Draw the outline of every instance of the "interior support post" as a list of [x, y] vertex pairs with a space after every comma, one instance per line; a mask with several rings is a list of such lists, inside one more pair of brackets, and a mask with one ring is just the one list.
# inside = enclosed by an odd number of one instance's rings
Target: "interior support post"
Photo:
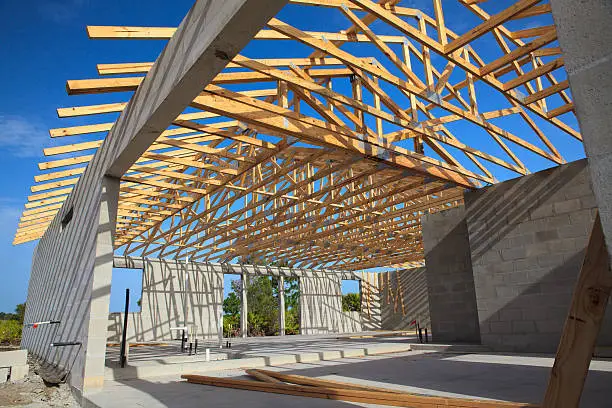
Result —
[[279, 275], [278, 280], [278, 303], [279, 311], [279, 335], [284, 337], [285, 333], [285, 298], [284, 277]]
[[241, 275], [241, 288], [242, 286], [241, 295], [241, 314], [240, 321], [241, 335], [244, 339], [247, 337], [248, 327], [248, 305], [247, 297], [248, 275], [244, 271]]
[[560, 341], [542, 407], [547, 408], [574, 408], [579, 406], [580, 399], [600, 328], [612, 287], [612, 274], [610, 270], [609, 256], [606, 246], [599, 214], [597, 213], [583, 263], [573, 295], [569, 312]]

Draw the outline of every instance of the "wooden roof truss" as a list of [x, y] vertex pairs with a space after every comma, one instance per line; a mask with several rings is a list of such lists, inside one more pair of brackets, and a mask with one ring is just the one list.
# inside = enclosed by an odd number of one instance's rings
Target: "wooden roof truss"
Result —
[[[483, 1], [457, 0], [482, 21], [459, 36], [451, 30], [452, 18], [445, 16], [441, 0], [432, 0], [433, 13], [406, 7], [393, 0], [291, 0], [292, 4], [333, 9], [347, 19], [347, 29], [340, 32], [306, 31], [275, 18], [253, 38], [272, 42], [269, 56], [257, 59], [238, 54], [122, 177], [115, 244], [124, 254], [213, 261], [282, 262], [294, 266], [357, 270], [380, 266], [416, 266], [424, 262], [419, 219], [422, 214], [460, 205], [464, 189], [496, 183], [495, 168], [521, 176], [530, 172], [522, 158], [534, 155], [556, 165], [565, 160], [538, 123], [581, 141], [580, 134], [569, 125], [576, 123], [554, 25], [535, 26], [532, 19], [550, 16], [550, 4], [536, 0], [519, 0], [491, 16], [484, 9]], [[41, 238], [97, 149], [114, 122], [99, 120], [125, 110], [126, 102], [59, 108], [58, 115], [63, 118], [87, 117], [89, 124], [52, 129], [50, 137], [67, 142], [43, 150], [49, 161], [42, 162], [13, 242], [21, 243]], [[152, 62], [98, 64], [100, 78], [67, 81], [67, 90], [70, 95], [135, 92]], [[89, 26], [88, 35], [95, 39], [169, 39], [174, 28]], [[300, 58], [276, 58], [273, 43], [288, 40], [307, 46], [311, 53]], [[523, 123], [533, 132], [532, 139], [514, 133], [499, 120], [510, 117]], [[477, 52], [486, 37], [496, 46], [497, 57], [483, 57]], [[492, 106], [490, 97], [481, 95], [483, 85], [506, 104]], [[459, 122], [479, 133], [451, 130]], [[360, 49], [373, 50], [377, 57], [358, 57]], [[507, 26], [527, 21], [527, 28], [511, 31]]]

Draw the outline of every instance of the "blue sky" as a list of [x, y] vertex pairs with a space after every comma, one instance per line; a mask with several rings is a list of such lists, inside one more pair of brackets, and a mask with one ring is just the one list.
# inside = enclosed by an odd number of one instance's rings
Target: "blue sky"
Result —
[[[57, 119], [55, 108], [127, 100], [126, 94], [107, 95], [67, 96], [64, 82], [69, 79], [96, 78], [96, 63], [153, 61], [166, 42], [160, 41], [124, 41], [88, 40], [84, 25], [116, 25], [177, 26], [192, 4], [193, 0], [164, 1], [72, 0], [0, 1], [0, 13], [4, 18], [0, 30], [3, 40], [0, 44], [0, 76], [2, 83], [0, 102], [0, 161], [4, 175], [0, 192], [0, 257], [5, 261], [0, 273], [3, 285], [0, 291], [0, 311], [12, 311], [17, 303], [25, 302], [32, 251], [36, 243], [29, 243], [14, 247], [11, 243], [18, 220], [42, 155], [42, 147], [53, 145], [46, 131], [50, 128], [108, 121], [110, 118]], [[304, 30], [337, 31], [350, 25], [338, 10], [293, 6], [283, 10], [278, 17]], [[249, 57], [296, 56], [302, 57], [310, 54], [307, 47], [286, 42], [273, 42], [260, 41], [249, 44], [243, 53]], [[487, 152], [498, 154], [500, 149], [491, 142], [491, 138], [473, 125], [455, 123], [448, 126], [463, 142], [480, 147]], [[542, 128], [569, 161], [584, 157], [584, 152], [581, 145], [555, 128], [539, 121]], [[496, 122], [538, 146], [543, 145], [526, 126], [515, 118], [503, 118]], [[446, 24], [461, 34], [479, 21], [468, 13]], [[372, 47], [348, 44], [343, 48], [360, 56], [373, 56], [384, 62], [384, 56]], [[518, 154], [532, 171], [550, 167], [550, 163], [532, 154], [522, 155]], [[483, 57], [495, 58], [498, 50], [483, 37], [478, 50]], [[421, 7], [432, 15], [431, 0], [405, 0], [401, 4], [408, 7]], [[477, 87], [484, 101], [498, 102], [499, 96], [480, 82]], [[377, 21], [371, 27], [380, 34], [397, 34], [393, 30]], [[492, 165], [495, 174], [501, 181], [517, 175]], [[494, 12], [509, 4], [509, 0], [501, 0], [484, 5]], [[450, 16], [456, 6], [454, 1], [443, 0], [444, 6]], [[137, 279], [125, 276], [120, 286], [138, 285]], [[434, 64], [441, 71], [446, 63], [434, 55]], [[534, 20], [526, 23], [534, 26], [552, 23]], [[462, 79], [457, 71], [451, 78], [452, 83]], [[118, 301], [113, 298], [113, 307], [122, 304], [121, 295]], [[474, 170], [473, 164], [464, 163], [469, 169]], [[392, 97], [404, 98], [389, 91]], [[85, 137], [73, 141], [93, 139]], [[395, 130], [389, 127], [384, 132]], [[335, 90], [343, 92], [341, 86]]]

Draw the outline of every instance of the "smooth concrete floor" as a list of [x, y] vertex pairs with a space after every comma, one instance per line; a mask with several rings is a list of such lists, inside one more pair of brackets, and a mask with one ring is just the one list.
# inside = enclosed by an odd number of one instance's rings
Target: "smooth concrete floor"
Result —
[[[397, 332], [376, 331], [378, 332], [365, 332], [343, 335], [334, 334], [322, 335], [300, 335], [267, 337], [225, 338], [222, 343], [224, 348], [220, 349], [218, 340], [200, 340], [198, 346], [198, 354], [191, 355], [186, 351], [181, 353], [180, 348], [181, 344], [179, 340], [164, 341], [162, 345], [131, 347], [129, 353], [129, 364], [135, 366], [152, 362], [159, 362], [165, 364], [205, 361], [206, 349], [210, 349], [210, 357], [212, 361], [218, 360], [278, 355], [280, 353], [297, 353], [356, 348], [362, 348], [372, 345], [380, 345], [392, 343], [416, 343], [418, 338], [414, 335], [405, 335], [399, 336]], [[117, 346], [107, 348], [106, 363], [108, 367], [118, 367], [120, 348]], [[231, 342], [231, 348], [225, 348], [226, 341]]]
[[[290, 373], [373, 385], [432, 395], [497, 399], [510, 401], [540, 403], [554, 358], [521, 355], [495, 354], [468, 354], [413, 351], [392, 354], [307, 363], [299, 363], [267, 368]], [[102, 408], [123, 408], [130, 406], [153, 408], [162, 407], [192, 408], [196, 406], [234, 407], [246, 404], [249, 408], [282, 406], [301, 407], [337, 407], [353, 405], [367, 406], [371, 405], [222, 388], [186, 383], [177, 375], [145, 379], [114, 381], [107, 381], [103, 392], [90, 396], [90, 401]], [[609, 407], [612, 399], [612, 360], [593, 362], [586, 383], [581, 406], [592, 408]], [[212, 376], [244, 378], [244, 370], [232, 369], [205, 373]]]

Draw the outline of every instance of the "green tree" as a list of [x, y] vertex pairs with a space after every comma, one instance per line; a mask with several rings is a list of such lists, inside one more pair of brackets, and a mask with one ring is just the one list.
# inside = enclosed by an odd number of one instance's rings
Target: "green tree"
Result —
[[354, 311], [358, 312], [361, 311], [361, 303], [360, 294], [356, 293], [349, 293], [342, 296], [342, 305], [343, 311]]
[[241, 300], [233, 290], [228, 295], [223, 302], [223, 309], [224, 315], [235, 316], [239, 316], [241, 311]]
[[278, 292], [273, 283], [273, 279], [267, 276], [257, 276], [249, 279], [247, 291], [249, 334], [256, 336], [260, 336], [273, 335], [278, 332]]
[[20, 304], [18, 304], [15, 309], [16, 319], [16, 321], [17, 319], [22, 326], [24, 322], [24, 320], [26, 304], [24, 303]]

